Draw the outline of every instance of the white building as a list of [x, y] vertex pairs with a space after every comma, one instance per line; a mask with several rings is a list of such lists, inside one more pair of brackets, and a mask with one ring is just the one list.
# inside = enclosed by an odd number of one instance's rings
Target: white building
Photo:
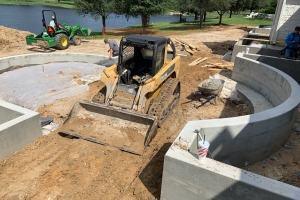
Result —
[[270, 36], [270, 40], [276, 42], [276, 44], [280, 44], [284, 43], [284, 40], [287, 35], [288, 34], [292, 32], [296, 26], [300, 26], [300, 0], [278, 0], [276, 11]]

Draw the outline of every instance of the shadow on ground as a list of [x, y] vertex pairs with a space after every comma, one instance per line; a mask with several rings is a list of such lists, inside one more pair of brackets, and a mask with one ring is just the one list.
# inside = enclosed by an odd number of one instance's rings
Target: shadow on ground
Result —
[[35, 47], [31, 47], [27, 49], [30, 51], [41, 53], [47, 53], [54, 52], [57, 50], [53, 48], [46, 48], [37, 46], [33, 46]]
[[[203, 42], [203, 44], [207, 46], [209, 48], [210, 48], [213, 54], [224, 55], [225, 55], [228, 50], [233, 48], [233, 47], [236, 42], [237, 41], [231, 40], [226, 40], [228, 41], [218, 42]], [[221, 31], [220, 34], [222, 34]]]
[[151, 194], [157, 199], [161, 198], [160, 197], [162, 180], [162, 176], [164, 160], [164, 156], [168, 150], [172, 143], [165, 143], [150, 161], [144, 169], [139, 176], [139, 178]]

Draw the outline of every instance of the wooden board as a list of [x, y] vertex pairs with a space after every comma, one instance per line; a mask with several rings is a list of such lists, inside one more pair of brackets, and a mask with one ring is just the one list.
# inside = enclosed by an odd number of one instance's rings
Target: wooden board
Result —
[[208, 57], [202, 58], [200, 57], [198, 58], [189, 64], [188, 66], [194, 66], [208, 59]]

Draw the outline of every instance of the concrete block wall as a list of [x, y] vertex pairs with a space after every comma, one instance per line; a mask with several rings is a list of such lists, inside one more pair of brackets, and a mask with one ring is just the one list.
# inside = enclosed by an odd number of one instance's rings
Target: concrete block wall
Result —
[[288, 34], [292, 32], [296, 26], [300, 26], [300, 20], [299, 22], [300, 16], [300, 1], [298, 0], [278, 0], [276, 11], [275, 18], [270, 36], [270, 40], [275, 41], [277, 42], [275, 43], [283, 43], [284, 40], [287, 35]]
[[0, 120], [0, 160], [11, 155], [17, 151], [23, 148], [27, 145], [32, 142], [38, 137], [42, 136], [42, 132], [40, 122], [40, 117], [39, 113], [14, 105], [4, 101], [0, 101], [0, 111], [1, 115]]
[[[287, 185], [283, 183], [250, 173], [234, 167], [218, 162], [219, 161], [228, 161], [234, 166], [241, 166], [247, 163], [251, 164], [263, 159], [275, 152], [285, 143], [289, 136], [289, 132], [296, 117], [300, 96], [300, 88], [297, 82], [281, 71], [260, 62], [246, 58], [242, 54], [238, 54], [235, 63], [232, 80], [244, 81], [256, 91], [268, 97], [274, 96], [275, 100], [271, 100], [275, 107], [271, 109], [250, 115], [238, 117], [208, 120], [189, 121], [180, 133], [175, 141], [170, 148], [165, 156], [162, 189], [162, 199], [239, 199], [243, 198], [256, 199], [296, 199], [300, 191], [300, 189]], [[197, 142], [199, 139], [196, 129], [200, 131], [201, 136], [206, 135], [206, 139], [210, 144], [210, 154], [215, 160], [207, 159], [207, 163], [201, 163], [197, 158]], [[252, 82], [248, 80], [249, 72], [252, 78]], [[250, 191], [257, 191], [255, 194]], [[256, 82], [260, 83], [259, 87]]]

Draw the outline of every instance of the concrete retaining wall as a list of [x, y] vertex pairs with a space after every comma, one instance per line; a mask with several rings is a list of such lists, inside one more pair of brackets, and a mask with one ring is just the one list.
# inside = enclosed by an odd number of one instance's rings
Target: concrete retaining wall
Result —
[[300, 189], [296, 187], [286, 184], [234, 167], [207, 158], [205, 162], [201, 162], [187, 151], [173, 144], [165, 156], [161, 195], [161, 200], [197, 200], [202, 199], [225, 200], [276, 200], [299, 199]]
[[264, 34], [269, 36], [271, 31], [271, 28], [254, 28], [248, 33], [251, 34]]
[[[235, 166], [242, 166], [246, 163], [254, 163], [265, 158], [275, 152], [285, 143], [289, 136], [289, 132], [295, 119], [299, 103], [300, 91], [299, 85], [290, 77], [284, 73], [263, 63], [246, 58], [242, 54], [238, 54], [236, 59], [232, 77], [233, 80], [244, 83], [259, 93], [265, 96], [275, 107], [271, 109], [250, 115], [238, 117], [221, 119], [192, 121], [188, 122], [179, 135], [165, 156], [162, 190], [162, 199], [199, 199], [203, 195], [203, 199], [240, 199], [242, 194], [243, 198], [256, 199], [277, 199], [296, 198], [300, 191], [300, 189], [251, 173], [242, 170], [219, 162], [218, 161], [228, 162]], [[197, 159], [197, 142], [199, 139], [198, 134], [195, 133], [195, 129], [199, 130], [201, 135], [206, 135], [206, 140], [211, 143], [210, 150], [210, 154], [216, 161], [208, 159], [207, 163], [201, 164]], [[183, 170], [181, 172], [177, 171], [178, 168]], [[258, 191], [253, 194], [252, 191]]]
[[242, 52], [246, 52], [246, 48], [249, 48], [249, 53], [252, 54], [256, 54], [269, 56], [278, 57], [279, 55], [279, 51], [285, 47], [277, 46], [270, 46], [269, 44], [267, 48], [266, 45], [264, 45], [261, 47], [252, 46], [246, 45], [235, 44], [234, 47], [231, 58], [231, 62], [235, 62], [235, 59], [237, 54]]
[[300, 84], [300, 61], [292, 60], [281, 58], [268, 56], [264, 56], [255, 54], [244, 54], [244, 57], [252, 59], [269, 65], [276, 68], [282, 71], [290, 76], [299, 84]]
[[39, 113], [17, 106], [4, 101], [0, 101], [0, 114], [1, 112], [0, 119], [0, 159], [4, 158], [11, 155], [17, 151], [23, 148], [28, 144], [34, 141], [38, 137], [42, 136], [42, 132], [40, 122], [40, 117]]
[[109, 60], [108, 56], [98, 55], [94, 54], [76, 53], [52, 53], [48, 54], [42, 53], [39, 53], [35, 54], [25, 54], [23, 55], [0, 58], [0, 73], [2, 73], [18, 67], [23, 67], [25, 66], [37, 64], [41, 64], [53, 62], [81, 62], [97, 64], [107, 66], [107, 67], [112, 65], [115, 63], [117, 63], [118, 57], [113, 57], [113, 59]]

